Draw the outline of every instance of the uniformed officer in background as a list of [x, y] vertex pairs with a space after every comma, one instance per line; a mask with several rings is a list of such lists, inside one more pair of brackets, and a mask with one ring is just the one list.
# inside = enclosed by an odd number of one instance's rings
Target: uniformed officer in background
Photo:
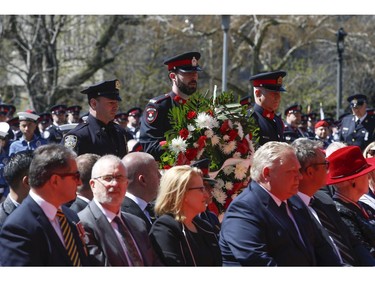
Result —
[[367, 113], [367, 96], [360, 94], [355, 94], [348, 97], [347, 100], [350, 104], [352, 110], [352, 114], [344, 117], [342, 120], [340, 129], [339, 130], [339, 140], [348, 144], [348, 145], [352, 145], [359, 146], [363, 152], [366, 146], [375, 140], [375, 115], [371, 115]]
[[112, 154], [121, 158], [127, 154], [127, 142], [125, 130], [119, 125], [114, 122], [115, 115], [119, 107], [119, 102], [121, 98], [119, 94], [120, 85], [120, 81], [116, 79], [115, 80], [105, 81], [91, 86], [80, 92], [88, 96], [89, 109], [89, 114], [87, 119], [80, 123], [72, 130], [65, 135], [62, 142], [66, 147], [70, 147], [79, 155], [86, 153], [93, 153], [101, 156], [107, 154]]
[[77, 123], [79, 123], [80, 116], [80, 112], [82, 109], [82, 107], [78, 105], [72, 105], [74, 106], [67, 107], [66, 112], [66, 120], [68, 124]]
[[255, 104], [251, 111], [251, 115], [257, 122], [260, 129], [259, 134], [259, 145], [262, 145], [270, 141], [283, 141], [283, 133], [284, 127], [282, 119], [277, 113], [278, 108], [281, 100], [281, 93], [286, 91], [282, 84], [283, 80], [287, 73], [284, 71], [274, 71], [272, 72], [263, 72], [250, 77], [253, 87], [254, 100]]
[[143, 151], [149, 153], [154, 156], [155, 160], [159, 161], [161, 156], [164, 152], [161, 146], [165, 140], [165, 132], [171, 129], [168, 114], [170, 109], [174, 106], [178, 106], [185, 103], [188, 98], [197, 91], [198, 72], [202, 70], [198, 63], [201, 56], [200, 52], [187, 52], [168, 59], [163, 62], [168, 68], [168, 76], [172, 83], [172, 88], [170, 92], [152, 99], [149, 102], [146, 106], [141, 119], [140, 136], [140, 140], [139, 140], [143, 147]]
[[288, 106], [284, 111], [285, 120], [284, 125], [284, 140], [289, 143], [290, 143], [297, 139], [297, 138], [304, 137], [308, 137], [307, 133], [305, 134], [299, 127], [302, 122], [302, 106], [299, 104], [295, 104]]
[[47, 128], [43, 134], [43, 137], [50, 143], [60, 143], [62, 139], [63, 135], [60, 129], [59, 130], [59, 126], [65, 124], [66, 122], [66, 110], [67, 106], [64, 104], [58, 104], [50, 108], [50, 110], [52, 117], [52, 124]]

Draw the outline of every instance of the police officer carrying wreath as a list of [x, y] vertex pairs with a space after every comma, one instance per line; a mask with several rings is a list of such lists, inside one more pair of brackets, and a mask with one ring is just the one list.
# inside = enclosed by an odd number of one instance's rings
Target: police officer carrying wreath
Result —
[[199, 52], [187, 52], [168, 59], [163, 62], [167, 65], [169, 73], [168, 76], [172, 83], [172, 90], [168, 93], [157, 97], [150, 100], [143, 112], [140, 130], [140, 140], [139, 140], [143, 147], [143, 151], [149, 153], [154, 156], [155, 160], [159, 161], [163, 151], [161, 145], [165, 139], [164, 133], [171, 129], [168, 114], [171, 107], [183, 104], [188, 100], [190, 96], [196, 92], [197, 88], [198, 72], [202, 70], [198, 64], [198, 61], [201, 56]]
[[278, 108], [281, 100], [281, 93], [286, 91], [282, 85], [283, 79], [286, 75], [286, 71], [276, 71], [272, 72], [266, 72], [257, 74], [249, 78], [253, 85], [254, 100], [255, 104], [252, 110], [252, 115], [258, 123], [260, 129], [259, 136], [259, 145], [262, 145], [270, 141], [284, 141], [283, 136], [284, 125], [282, 119], [277, 113]]
[[121, 158], [127, 154], [127, 140], [125, 136], [125, 130], [113, 121], [119, 106], [121, 99], [119, 95], [120, 81], [116, 79], [115, 80], [105, 81], [91, 86], [80, 92], [87, 95], [90, 108], [88, 118], [66, 134], [63, 140], [64, 146], [72, 148], [79, 155], [86, 153], [92, 153], [100, 155], [111, 154], [115, 155]]

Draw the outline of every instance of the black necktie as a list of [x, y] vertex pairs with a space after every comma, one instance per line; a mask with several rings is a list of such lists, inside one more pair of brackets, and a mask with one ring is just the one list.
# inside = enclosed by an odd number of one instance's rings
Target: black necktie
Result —
[[310, 205], [315, 211], [316, 212], [323, 227], [324, 227], [335, 242], [336, 245], [344, 262], [351, 265], [355, 265], [355, 261], [353, 257], [352, 257], [350, 253], [350, 249], [348, 248], [343, 240], [343, 238], [335, 226], [331, 221], [331, 220], [324, 211], [317, 207], [315, 203], [315, 199], [311, 197]]
[[359, 118], [356, 122], [356, 126], [358, 126], [360, 124], [360, 120]]
[[288, 213], [287, 211], [287, 207], [285, 202], [282, 202], [280, 206], [279, 207], [284, 217], [284, 221], [287, 222], [288, 226], [288, 229], [293, 232], [293, 233], [299, 237], [299, 235], [295, 225]]
[[128, 255], [131, 261], [133, 266], [144, 266], [143, 261], [137, 249], [134, 241], [129, 230], [123, 222], [117, 215], [114, 219], [118, 227], [118, 229], [122, 237], [127, 250]]
[[152, 223], [156, 220], [155, 212], [154, 214], [154, 209], [152, 205], [153, 204], [148, 203], [145, 209], [148, 213], [151, 220], [151, 224]]

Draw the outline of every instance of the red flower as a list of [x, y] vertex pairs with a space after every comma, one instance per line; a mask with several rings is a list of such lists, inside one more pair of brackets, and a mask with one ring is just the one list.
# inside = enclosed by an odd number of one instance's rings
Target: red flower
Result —
[[228, 134], [229, 136], [229, 140], [232, 141], [238, 136], [238, 132], [237, 131], [232, 129]]
[[189, 133], [188, 129], [184, 128], [180, 130], [179, 135], [180, 135], [182, 139], [186, 140], [188, 138], [189, 134]]
[[223, 135], [225, 135], [227, 131], [228, 131], [230, 127], [229, 126], [229, 120], [225, 120], [221, 126], [220, 129], [220, 133]]
[[167, 165], [165, 165], [164, 164], [163, 169], [167, 170], [171, 168], [173, 166]]
[[245, 139], [241, 139], [243, 140], [237, 141], [237, 149], [236, 151], [240, 153], [242, 154], [240, 155], [244, 155], [248, 153], [250, 148], [249, 147], [248, 141]]
[[208, 110], [206, 113], [211, 116], [214, 117], [214, 114], [212, 110]]
[[187, 114], [187, 119], [189, 120], [194, 119], [197, 115], [197, 113], [193, 111], [189, 111]]
[[220, 214], [219, 209], [218, 209], [216, 204], [213, 202], [212, 202], [208, 204], [208, 209], [213, 212], [217, 215], [218, 215]]
[[191, 161], [194, 160], [197, 155], [198, 151], [196, 148], [188, 148], [185, 153], [185, 155], [187, 159], [187, 160]]
[[177, 165], [181, 165], [190, 164], [190, 160], [189, 162], [187, 158], [183, 153], [179, 153], [177, 157], [176, 164]]
[[203, 149], [205, 146], [207, 137], [205, 136], [200, 136], [198, 140], [197, 141], [198, 147], [199, 149]]
[[224, 210], [226, 210], [227, 209], [229, 205], [233, 200], [230, 196], [228, 196], [224, 205]]

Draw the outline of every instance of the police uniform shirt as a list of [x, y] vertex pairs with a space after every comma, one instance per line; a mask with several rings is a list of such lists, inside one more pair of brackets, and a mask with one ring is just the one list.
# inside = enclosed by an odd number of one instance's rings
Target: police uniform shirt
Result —
[[260, 129], [259, 136], [259, 145], [262, 145], [270, 141], [283, 141], [283, 133], [284, 127], [283, 122], [280, 116], [276, 114], [272, 113], [267, 113], [262, 107], [255, 103], [253, 110], [252, 115], [258, 123]]
[[142, 115], [140, 130], [140, 142], [143, 148], [143, 151], [149, 153], [154, 157], [156, 161], [159, 161], [161, 156], [164, 152], [160, 145], [160, 142], [165, 140], [164, 134], [172, 128], [170, 124], [168, 115], [170, 110], [172, 106], [177, 106], [185, 102], [184, 100], [171, 91], [169, 93], [155, 98], [150, 100], [145, 109]]
[[9, 158], [8, 153], [7, 151], [3, 149], [0, 153], [0, 199], [3, 195], [5, 198], [9, 192], [8, 184], [3, 176], [4, 169], [5, 165], [9, 162]]
[[60, 143], [63, 137], [63, 134], [59, 127], [53, 124], [46, 128], [46, 129], [43, 133], [42, 137], [45, 139], [47, 139], [49, 143]]
[[106, 125], [102, 122], [90, 114], [89, 114], [88, 118], [66, 134], [62, 142], [63, 145], [72, 149], [79, 155], [87, 153], [93, 153], [102, 156], [108, 154], [112, 154], [122, 158], [127, 154], [127, 142], [125, 130], [119, 125], [111, 121]]
[[10, 146], [9, 151], [9, 156], [11, 156], [15, 153], [22, 151], [29, 150], [34, 150], [38, 147], [42, 145], [44, 145], [48, 143], [48, 141], [34, 134], [33, 139], [29, 142], [25, 140], [23, 136], [18, 140], [14, 141]]
[[350, 145], [354, 145], [360, 147], [362, 151], [366, 148], [366, 146], [375, 140], [375, 115], [371, 115], [367, 114], [360, 124], [356, 124], [356, 116], [352, 115], [347, 116], [342, 119], [341, 127], [339, 132], [340, 140]]
[[286, 122], [284, 124], [284, 141], [288, 142], [289, 143], [293, 142], [296, 139], [303, 137], [308, 137], [308, 134], [304, 134], [299, 128], [293, 128], [292, 125]]

